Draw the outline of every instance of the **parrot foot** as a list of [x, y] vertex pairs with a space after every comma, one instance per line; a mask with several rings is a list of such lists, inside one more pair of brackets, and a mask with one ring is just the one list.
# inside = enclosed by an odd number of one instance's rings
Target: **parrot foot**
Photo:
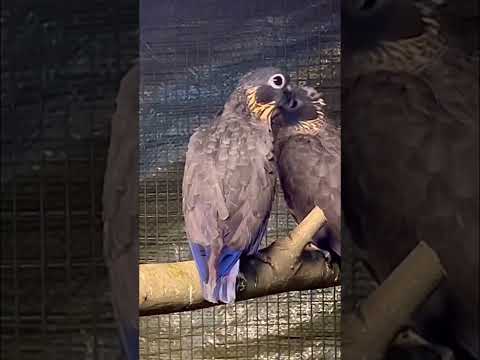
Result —
[[332, 262], [332, 256], [330, 252], [326, 250], [320, 248], [313, 243], [309, 243], [305, 248], [305, 250], [309, 251], [313, 251], [318, 252], [322, 254], [326, 263], [331, 264]]
[[240, 272], [237, 274], [236, 285], [236, 292], [239, 293], [245, 291], [247, 287], [247, 280], [244, 274]]
[[329, 251], [320, 249], [320, 251], [323, 255], [325, 259], [325, 261], [329, 264], [333, 263], [332, 262], [332, 256], [330, 252]]

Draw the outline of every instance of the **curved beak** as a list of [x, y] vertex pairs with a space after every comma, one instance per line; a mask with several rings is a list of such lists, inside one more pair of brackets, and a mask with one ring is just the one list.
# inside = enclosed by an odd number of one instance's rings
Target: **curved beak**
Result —
[[279, 101], [277, 101], [277, 106], [285, 110], [290, 111], [296, 109], [298, 105], [298, 101], [293, 90], [292, 86], [288, 85], [282, 90], [281, 91], [281, 95]]
[[[272, 118], [279, 114], [284, 109], [288, 111], [292, 111], [293, 107], [297, 106], [297, 100], [295, 99], [294, 90], [290, 85], [288, 85], [282, 89], [274, 89], [272, 94], [271, 88], [267, 89], [267, 93], [262, 92], [259, 96], [258, 92], [258, 88], [252, 88], [247, 90], [247, 105], [249, 109], [259, 120], [271, 123]], [[261, 88], [264, 92], [266, 89]], [[260, 97], [262, 100], [258, 100]]]

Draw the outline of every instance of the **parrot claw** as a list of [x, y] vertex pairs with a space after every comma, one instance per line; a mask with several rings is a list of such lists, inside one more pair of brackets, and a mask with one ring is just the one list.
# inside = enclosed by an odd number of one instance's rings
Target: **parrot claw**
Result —
[[237, 293], [240, 293], [246, 290], [247, 286], [247, 280], [243, 273], [239, 272], [237, 276], [236, 283], [236, 289]]
[[332, 256], [330, 252], [326, 250], [320, 248], [313, 243], [309, 243], [306, 248], [306, 250], [311, 251], [313, 251], [320, 252], [323, 256], [326, 263], [330, 264], [332, 263]]
[[324, 257], [326, 262], [330, 264], [332, 263], [332, 256], [330, 252], [325, 250], [320, 249], [320, 250], [322, 253]]

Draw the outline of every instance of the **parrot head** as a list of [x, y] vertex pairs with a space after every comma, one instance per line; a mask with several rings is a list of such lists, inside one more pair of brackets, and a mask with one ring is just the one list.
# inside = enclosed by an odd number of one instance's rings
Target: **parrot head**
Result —
[[273, 117], [282, 109], [293, 105], [294, 99], [291, 86], [289, 84], [289, 79], [288, 75], [277, 68], [269, 67], [255, 70], [248, 73], [241, 78], [237, 89], [232, 96], [235, 102], [244, 104], [247, 111], [251, 114], [251, 118], [261, 123], [270, 125]]
[[311, 134], [317, 131], [324, 122], [325, 116], [323, 110], [325, 103], [320, 93], [310, 87], [303, 86], [299, 87], [291, 87], [290, 101], [279, 108], [279, 112], [276, 112], [272, 120], [272, 128], [276, 137], [277, 138], [290, 135], [296, 133], [306, 133]]

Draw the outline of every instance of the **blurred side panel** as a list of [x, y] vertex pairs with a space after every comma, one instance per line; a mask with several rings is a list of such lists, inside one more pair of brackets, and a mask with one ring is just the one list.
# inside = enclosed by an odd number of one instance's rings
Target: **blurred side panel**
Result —
[[102, 191], [111, 122], [120, 81], [137, 57], [138, 6], [136, 1], [122, 1], [117, 2], [97, 1], [66, 2], [62, 1], [2, 1], [1, 14], [1, 120], [1, 355], [1, 359], [115, 359], [120, 354], [116, 327], [112, 314], [109, 283], [102, 250]]
[[394, 343], [389, 355], [400, 359], [421, 358], [434, 358], [451, 350], [460, 359], [479, 358], [479, 323], [478, 154], [478, 1], [455, 2], [386, 0], [382, 1], [345, 1], [342, 16], [342, 204], [344, 214], [343, 242], [344, 256], [342, 297], [343, 311], [348, 312], [382, 282], [420, 241], [424, 241], [435, 250], [447, 272], [447, 279], [418, 310], [411, 323], [416, 334], [427, 341], [412, 340], [407, 344]]

